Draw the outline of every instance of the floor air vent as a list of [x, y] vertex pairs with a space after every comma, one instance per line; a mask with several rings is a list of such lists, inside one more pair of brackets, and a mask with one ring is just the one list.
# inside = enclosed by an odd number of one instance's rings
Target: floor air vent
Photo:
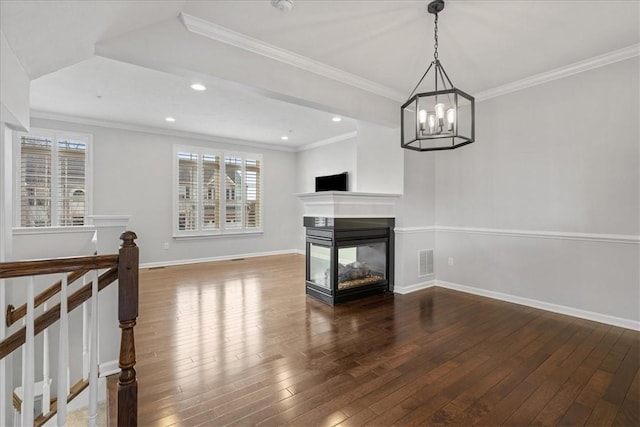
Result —
[[420, 277], [429, 275], [433, 274], [433, 257], [434, 253], [433, 249], [428, 249], [424, 250], [419, 250], [419, 269], [418, 276]]

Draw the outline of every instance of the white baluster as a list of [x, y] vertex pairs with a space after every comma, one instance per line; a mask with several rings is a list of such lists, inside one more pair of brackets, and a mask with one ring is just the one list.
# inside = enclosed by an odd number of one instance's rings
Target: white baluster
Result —
[[[85, 301], [82, 305], [82, 317], [83, 321], [82, 328], [82, 357], [83, 367], [82, 376], [83, 380], [87, 380], [89, 376], [89, 310], [88, 303]], [[83, 278], [83, 284], [86, 284], [86, 280]]]
[[[0, 424], [7, 422], [8, 409], [10, 406], [10, 400], [8, 390], [8, 380], [9, 374], [5, 360], [6, 359], [0, 359]], [[0, 278], [0, 308], [3, 308], [7, 306], [5, 294], [5, 280]], [[6, 323], [0, 320], [0, 341], [6, 337]], [[2, 255], [0, 255], [0, 260], [2, 260]], [[14, 412], [14, 418], [15, 416], [15, 410]]]
[[34, 422], [34, 376], [35, 364], [34, 341], [34, 279], [30, 276], [27, 287], [27, 310], [25, 322], [26, 322], [26, 337], [23, 354], [23, 389], [24, 393], [23, 397], [21, 417], [21, 422], [23, 426], [31, 426]]
[[[82, 305], [83, 313], [83, 380], [87, 380], [89, 377], [89, 343], [90, 325], [89, 304], [86, 300]], [[97, 254], [97, 230], [93, 233], [92, 242], [94, 249], [94, 254]], [[83, 285], [86, 285], [87, 281], [87, 274], [83, 278]]]
[[98, 368], [98, 357], [97, 353], [98, 349], [98, 278], [98, 271], [93, 269], [91, 305], [91, 322], [90, 345], [90, 360], [89, 383], [89, 400], [88, 423], [90, 427], [96, 426], [97, 416], [97, 390]]
[[61, 300], [60, 305], [60, 314], [59, 345], [58, 368], [57, 401], [57, 420], [58, 426], [65, 426], [67, 415], [67, 398], [69, 390], [68, 369], [68, 323], [67, 288], [67, 278], [65, 274], [62, 281], [60, 296]]
[[[24, 386], [26, 378], [27, 355], [26, 348], [26, 343], [22, 346], [21, 353], [21, 384], [23, 396], [22, 398], [24, 401]], [[22, 414], [24, 407], [21, 403], [20, 408], [20, 413], [16, 413], [16, 415], [19, 419], [18, 421], [22, 419]], [[26, 328], [26, 315], [22, 321], [22, 326]], [[17, 426], [22, 424], [16, 421], [15, 424]]]
[[[42, 402], [42, 413], [47, 415], [50, 411], [50, 389], [51, 381], [50, 372], [49, 349], [49, 332], [47, 327], [43, 332], [43, 379]], [[43, 308], [46, 313], [48, 306], [47, 302], [45, 302]]]

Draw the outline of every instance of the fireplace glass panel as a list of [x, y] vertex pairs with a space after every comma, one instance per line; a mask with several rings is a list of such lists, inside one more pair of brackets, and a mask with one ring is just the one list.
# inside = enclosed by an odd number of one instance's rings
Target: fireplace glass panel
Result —
[[319, 286], [327, 289], [331, 289], [331, 275], [330, 271], [331, 251], [329, 247], [318, 245], [310, 242], [309, 252], [310, 250], [309, 279], [310, 281]]
[[381, 282], [387, 280], [386, 273], [387, 269], [386, 262], [386, 242], [379, 242], [353, 246], [338, 247], [338, 290], [340, 290], [369, 285], [375, 283]]

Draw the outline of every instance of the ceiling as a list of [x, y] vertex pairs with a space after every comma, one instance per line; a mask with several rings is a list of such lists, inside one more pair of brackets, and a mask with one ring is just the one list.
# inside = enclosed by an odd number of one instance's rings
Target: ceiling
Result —
[[[305, 88], [289, 87], [281, 74], [300, 70], [255, 67], [240, 78], [237, 66], [221, 56], [209, 58], [211, 67], [198, 69], [186, 60], [175, 60], [181, 52], [203, 57], [222, 50], [211, 50], [200, 35], [195, 36], [179, 21], [181, 13], [209, 22], [264, 47], [355, 78], [384, 89], [384, 95], [399, 107], [402, 94], [407, 96], [432, 59], [433, 17], [425, 12], [427, 1], [327, 1], [296, 0], [292, 12], [284, 13], [271, 6], [270, 1], [51, 1], [0, 1], [1, 31], [32, 80], [32, 109], [103, 120], [179, 130], [297, 148], [319, 141], [336, 139], [355, 130], [355, 121], [343, 116], [357, 117], [357, 108], [366, 109], [368, 102], [358, 99], [341, 111], [339, 103], [305, 102]], [[469, 93], [476, 93], [640, 43], [640, 1], [598, 1], [448, 0], [440, 18], [439, 33], [440, 57], [455, 85]], [[281, 79], [286, 95], [264, 87], [266, 79]], [[188, 88], [196, 80], [204, 81], [209, 90], [197, 93]], [[143, 62], [134, 59], [150, 52], [163, 53]], [[96, 55], [96, 46], [111, 46], [108, 54]], [[338, 124], [330, 120], [336, 113], [345, 118]], [[304, 81], [313, 86], [317, 76], [308, 75]], [[176, 117], [176, 123], [163, 122], [166, 115]], [[356, 99], [349, 92], [345, 88], [344, 99]], [[138, 50], [124, 51], [134, 45], [139, 40]], [[174, 32], [161, 33], [162, 28], [172, 28]], [[286, 133], [290, 138], [286, 142], [279, 138]]]

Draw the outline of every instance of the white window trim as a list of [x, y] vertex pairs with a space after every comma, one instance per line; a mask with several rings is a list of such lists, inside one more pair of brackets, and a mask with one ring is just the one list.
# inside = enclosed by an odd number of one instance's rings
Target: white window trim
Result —
[[[172, 171], [173, 176], [172, 205], [172, 237], [176, 239], [214, 237], [226, 237], [259, 235], [263, 234], [264, 212], [263, 182], [264, 170], [263, 154], [218, 149], [209, 147], [181, 145], [175, 144], [173, 148]], [[218, 197], [218, 202], [220, 206], [220, 229], [214, 230], [178, 231], [179, 218], [178, 211], [178, 183], [179, 179], [178, 172], [178, 155], [181, 152], [196, 154], [200, 157], [204, 155], [220, 157], [220, 172], [223, 176], [225, 172], [224, 157], [241, 157], [244, 161], [248, 158], [259, 160], [260, 164], [260, 174], [259, 178], [260, 188], [259, 192], [260, 210], [260, 228], [226, 228], [226, 204], [224, 200], [225, 192], [221, 176], [221, 187]], [[200, 228], [202, 205], [199, 204], [197, 224]], [[202, 168], [199, 166], [197, 182], [201, 185], [200, 173]], [[246, 189], [244, 189], [243, 200], [244, 204], [246, 201]], [[202, 191], [198, 191], [199, 197], [202, 197]], [[243, 160], [243, 172], [245, 166]]]
[[[13, 234], [49, 234], [53, 232], [57, 233], [78, 232], [94, 227], [86, 224], [89, 216], [93, 214], [93, 135], [69, 131], [41, 128], [31, 128], [30, 132], [13, 132], [13, 191]], [[52, 191], [52, 225], [48, 227], [21, 227], [21, 148], [20, 144], [21, 136], [34, 135], [49, 137], [56, 143], [58, 139], [73, 139], [85, 141], [87, 145], [87, 154], [85, 170], [86, 202], [85, 226], [61, 226], [53, 221], [58, 219], [54, 207], [58, 197], [56, 184], [56, 191]], [[57, 149], [52, 152], [52, 167], [57, 173], [58, 165]]]

